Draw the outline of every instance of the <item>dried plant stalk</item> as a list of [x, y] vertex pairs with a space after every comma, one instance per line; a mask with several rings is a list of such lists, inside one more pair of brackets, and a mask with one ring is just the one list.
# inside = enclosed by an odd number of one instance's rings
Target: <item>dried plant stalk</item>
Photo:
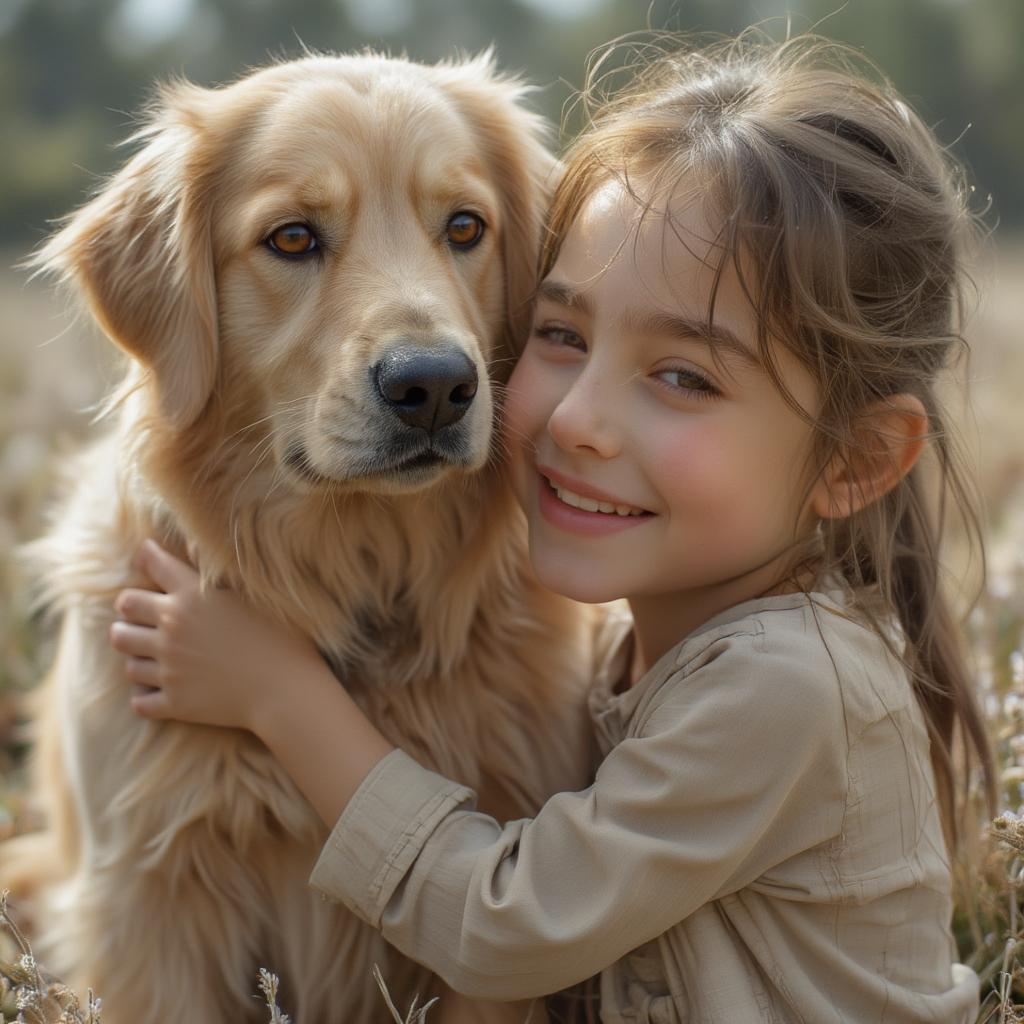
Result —
[[0, 961], [0, 974], [5, 980], [14, 998], [18, 1015], [16, 1021], [22, 1024], [100, 1024], [101, 1001], [89, 989], [84, 1011], [75, 993], [66, 986], [44, 974], [38, 964], [28, 942], [10, 915], [7, 904], [9, 892], [5, 889], [0, 895], [0, 923], [14, 938], [20, 954], [14, 962]]
[[391, 1013], [396, 1024], [424, 1024], [427, 1012], [438, 1001], [436, 997], [430, 1001], [421, 1008], [417, 1008], [418, 996], [415, 996], [406, 1017], [403, 1019], [392, 1000], [378, 965], [374, 964], [373, 971], [373, 976]]

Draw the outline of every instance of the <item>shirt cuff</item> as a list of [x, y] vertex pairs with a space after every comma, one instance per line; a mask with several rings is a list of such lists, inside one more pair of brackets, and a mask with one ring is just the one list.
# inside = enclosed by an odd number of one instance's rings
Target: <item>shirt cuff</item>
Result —
[[453, 810], [465, 804], [472, 808], [476, 793], [425, 768], [399, 748], [388, 753], [372, 768], [344, 809], [327, 840], [309, 879], [310, 886], [327, 898], [340, 901], [375, 928], [379, 928], [381, 916], [391, 896], [437, 825]]

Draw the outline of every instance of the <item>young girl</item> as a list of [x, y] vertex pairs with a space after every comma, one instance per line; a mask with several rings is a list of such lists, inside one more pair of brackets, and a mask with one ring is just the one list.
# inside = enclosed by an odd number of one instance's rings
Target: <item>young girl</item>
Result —
[[594, 682], [589, 704], [603, 761], [589, 790], [555, 794], [534, 818], [502, 824], [473, 810], [474, 793], [425, 769], [382, 739], [306, 640], [265, 619], [227, 592], [200, 593], [194, 570], [148, 543], [140, 559], [160, 591], [124, 590], [111, 641], [125, 655], [139, 715], [252, 729], [276, 755], [332, 830], [310, 883], [346, 905], [458, 991], [493, 1000], [521, 999], [559, 990], [599, 972], [603, 1022], [973, 1022], [978, 1002], [977, 976], [954, 962], [948, 841], [955, 837], [951, 749], [957, 728], [986, 767], [989, 755], [936, 571], [937, 536], [919, 457], [927, 447], [945, 492], [963, 494], [935, 391], [936, 376], [955, 347], [961, 233], [968, 220], [954, 176], [933, 136], [887, 85], [850, 72], [827, 45], [803, 39], [777, 46], [743, 40], [727, 47], [662, 56], [605, 106], [570, 151], [554, 202], [531, 336], [508, 386], [505, 426], [515, 440], [534, 568], [546, 586], [585, 603], [627, 598], [633, 620], [611, 620], [607, 660]]

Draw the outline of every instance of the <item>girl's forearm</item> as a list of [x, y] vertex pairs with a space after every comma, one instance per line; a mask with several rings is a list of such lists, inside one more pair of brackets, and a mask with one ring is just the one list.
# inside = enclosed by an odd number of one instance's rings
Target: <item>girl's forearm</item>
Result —
[[394, 748], [366, 717], [325, 664], [304, 666], [302, 677], [293, 680], [281, 697], [256, 716], [253, 729], [290, 776], [328, 827], [332, 827], [372, 767]]

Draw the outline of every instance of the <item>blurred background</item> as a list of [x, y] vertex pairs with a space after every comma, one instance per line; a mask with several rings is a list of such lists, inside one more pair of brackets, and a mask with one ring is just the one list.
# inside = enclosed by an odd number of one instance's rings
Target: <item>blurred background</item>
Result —
[[969, 328], [976, 355], [969, 371], [977, 415], [963, 421], [980, 470], [997, 587], [1004, 611], [983, 651], [980, 677], [990, 691], [1011, 669], [1010, 654], [1019, 653], [1020, 554], [1024, 549], [1024, 417], [1019, 396], [1024, 380], [1020, 332], [1024, 315], [1024, 2], [1018, 0], [746, 0], [335, 0], [0, 0], [0, 769], [10, 770], [19, 747], [11, 692], [34, 684], [46, 658], [11, 556], [17, 544], [40, 533], [56, 454], [71, 448], [92, 431], [88, 410], [112, 379], [112, 348], [83, 323], [71, 324], [46, 282], [33, 282], [13, 266], [46, 236], [50, 221], [80, 204], [99, 179], [128, 156], [117, 144], [128, 135], [156, 80], [180, 75], [207, 85], [228, 81], [268, 59], [300, 54], [303, 44], [318, 50], [346, 50], [371, 46], [428, 61], [495, 45], [501, 67], [521, 72], [540, 87], [533, 102], [556, 124], [583, 75], [587, 53], [613, 37], [646, 28], [734, 33], [759, 22], [776, 35], [812, 29], [849, 43], [875, 59], [969, 169], [978, 209], [993, 232], [975, 268], [980, 297]]
[[645, 27], [734, 32], [761, 21], [780, 32], [789, 14], [795, 31], [818, 25], [822, 32], [863, 49], [873, 57], [972, 169], [979, 189], [992, 194], [1001, 225], [1010, 228], [1024, 223], [1024, 4], [1019, 0], [763, 0], [461, 0], [1, 0], [0, 17], [0, 239], [12, 246], [31, 244], [45, 228], [47, 219], [67, 211], [91, 184], [91, 176], [108, 170], [125, 155], [115, 150], [156, 79], [181, 74], [201, 84], [225, 82], [269, 58], [300, 53], [300, 40], [315, 49], [344, 50], [371, 45], [428, 61], [496, 44], [502, 66], [520, 70], [544, 88], [536, 102], [555, 121], [572, 85], [579, 85], [587, 52], [615, 36]]

